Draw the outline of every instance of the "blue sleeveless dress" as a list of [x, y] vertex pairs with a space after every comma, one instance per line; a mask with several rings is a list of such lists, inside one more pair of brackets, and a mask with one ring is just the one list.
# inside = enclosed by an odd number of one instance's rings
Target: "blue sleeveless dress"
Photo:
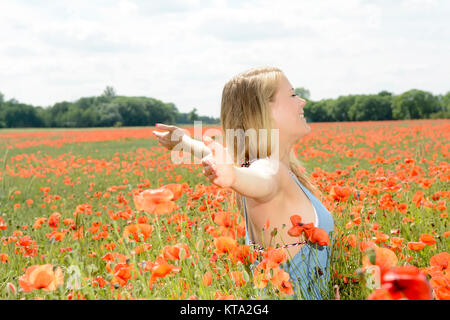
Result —
[[[325, 230], [330, 236], [331, 245], [323, 247], [309, 242], [300, 249], [297, 254], [281, 266], [289, 275], [295, 294], [291, 297], [295, 299], [301, 298], [308, 300], [322, 300], [328, 291], [329, 271], [329, 266], [328, 261], [333, 243], [332, 234], [334, 227], [334, 222], [330, 213], [317, 197], [312, 194], [307, 188], [303, 186], [294, 174], [290, 171], [290, 175], [311, 201], [316, 211], [319, 222], [319, 227]], [[244, 196], [242, 196], [246, 231], [245, 244], [250, 245], [248, 229], [247, 211]], [[252, 272], [254, 268], [259, 262], [257, 259], [251, 266]]]

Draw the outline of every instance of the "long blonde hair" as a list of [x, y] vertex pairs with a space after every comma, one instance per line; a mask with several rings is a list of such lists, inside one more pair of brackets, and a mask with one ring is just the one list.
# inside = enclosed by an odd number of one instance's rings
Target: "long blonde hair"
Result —
[[[258, 131], [263, 128], [267, 134], [266, 144], [261, 144], [261, 140], [257, 143], [252, 143], [251, 138], [249, 143], [244, 142], [245, 152], [240, 159], [237, 149], [237, 144], [233, 142], [235, 152], [233, 152], [235, 165], [240, 167], [243, 161], [249, 161], [249, 155], [260, 155], [261, 151], [259, 147], [263, 146], [267, 150], [264, 150], [266, 156], [270, 156], [271, 152], [271, 134], [273, 126], [272, 118], [269, 103], [274, 101], [283, 72], [278, 68], [265, 66], [267, 67], [254, 68], [237, 75], [227, 82], [223, 88], [221, 106], [221, 125], [224, 133], [229, 129], [245, 131], [252, 129]], [[310, 192], [319, 197], [320, 191], [311, 183], [306, 170], [300, 171], [301, 163], [292, 150], [289, 156], [289, 166], [291, 171], [295, 174], [298, 179]], [[239, 211], [242, 213], [242, 198], [234, 194]], [[226, 145], [230, 145], [231, 141], [227, 137]]]

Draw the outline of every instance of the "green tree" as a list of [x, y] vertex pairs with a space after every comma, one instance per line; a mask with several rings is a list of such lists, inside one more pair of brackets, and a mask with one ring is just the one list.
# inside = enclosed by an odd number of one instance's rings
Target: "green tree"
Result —
[[361, 95], [356, 97], [354, 104], [350, 108], [348, 112], [351, 121], [366, 121], [387, 120], [392, 119], [392, 110], [391, 97], [388, 95]]
[[84, 97], [82, 98], [81, 98], [74, 103], [75, 105], [84, 111], [85, 110], [98, 104], [98, 98], [96, 97]]
[[99, 116], [98, 123], [99, 126], [112, 126], [118, 122], [123, 122], [123, 119], [119, 111], [119, 106], [118, 104], [114, 102], [109, 102], [111, 103], [104, 103], [99, 105], [97, 110]]
[[51, 127], [52, 125], [52, 120], [50, 110], [50, 108], [44, 108], [39, 106], [37, 107], [36, 108], [36, 112], [37, 116], [41, 121], [42, 127]]
[[10, 105], [15, 105], [19, 104], [19, 101], [14, 98], [12, 98], [6, 102]]
[[176, 120], [176, 114], [173, 108], [158, 100], [154, 99], [153, 99], [149, 101], [150, 118], [150, 122], [149, 125], [153, 125], [157, 123], [162, 123], [162, 122], [170, 124], [174, 124]]
[[391, 92], [384, 90], [380, 92], [377, 94], [380, 96], [386, 97], [387, 96], [392, 97], [393, 94]]
[[104, 90], [102, 96], [106, 97], [111, 99], [116, 97], [116, 93], [114, 88], [111, 86], [107, 86]]
[[138, 126], [149, 125], [150, 115], [148, 111], [145, 107], [142, 99], [135, 97], [120, 97], [115, 99], [119, 106], [118, 110], [123, 120], [123, 126]]
[[296, 94], [300, 97], [304, 99], [309, 100], [310, 98], [310, 91], [308, 89], [301, 87], [299, 88], [295, 88], [294, 90], [295, 94]]
[[69, 110], [61, 116], [60, 120], [60, 124], [64, 127], [82, 127], [83, 125], [81, 119], [83, 111], [80, 107], [75, 104], [72, 104], [69, 108]]
[[81, 119], [81, 125], [78, 126], [80, 127], [94, 127], [98, 126], [99, 116], [97, 112], [92, 108], [88, 108], [82, 112]]
[[438, 99], [434, 95], [429, 92], [423, 91], [421, 90], [413, 89], [393, 98], [392, 105], [392, 114], [394, 119], [418, 119], [429, 118], [430, 114], [439, 111], [439, 103]]
[[449, 91], [444, 95], [439, 95], [437, 98], [439, 102], [439, 111], [430, 114], [430, 118], [433, 119], [449, 119], [450, 117], [450, 91]]
[[441, 110], [445, 112], [450, 112], [450, 91], [448, 91], [441, 99]]
[[179, 124], [185, 124], [189, 123], [188, 116], [188, 114], [186, 113], [178, 113], [176, 117], [176, 123]]
[[220, 118], [216, 118], [207, 116], [199, 116], [199, 121], [200, 119], [203, 123], [212, 124], [220, 124]]
[[0, 128], [2, 128], [6, 127], [6, 123], [4, 121], [4, 117], [2, 111], [3, 106], [2, 108], [2, 106], [4, 102], [4, 96], [0, 91]]
[[11, 128], [37, 127], [42, 126], [42, 120], [36, 115], [36, 110], [33, 106], [24, 104], [7, 102], [2, 108], [0, 118], [3, 119], [4, 126]]
[[327, 110], [332, 102], [331, 98], [325, 100], [321, 100], [317, 102], [312, 101], [308, 101], [304, 108], [305, 116], [305, 117], [308, 121], [315, 122], [326, 122], [333, 121], [333, 120], [330, 116]]
[[188, 115], [188, 121], [192, 123], [195, 121], [199, 120], [199, 117], [197, 113], [197, 109], [195, 108], [189, 112]]
[[349, 121], [350, 119], [348, 112], [352, 106], [355, 102], [357, 96], [355, 95], [349, 95], [347, 96], [341, 96], [337, 99], [329, 102], [328, 105], [327, 111], [330, 117], [335, 121]]
[[49, 115], [50, 123], [48, 124], [52, 127], [64, 127], [66, 126], [62, 123], [68, 120], [63, 120], [64, 115], [68, 112], [69, 108], [74, 104], [70, 102], [62, 101], [64, 102], [59, 102], [54, 104], [52, 108], [51, 106], [48, 111]]

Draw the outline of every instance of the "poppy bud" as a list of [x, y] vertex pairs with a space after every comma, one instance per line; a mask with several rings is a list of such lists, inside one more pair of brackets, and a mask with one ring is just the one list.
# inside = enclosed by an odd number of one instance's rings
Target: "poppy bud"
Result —
[[6, 290], [8, 294], [14, 295], [18, 292], [17, 291], [15, 287], [14, 284], [13, 284], [9, 282], [6, 286]]
[[372, 248], [371, 248], [367, 250], [366, 254], [369, 259], [370, 263], [373, 265], [377, 264], [376, 263], [376, 254], [374, 249]]
[[277, 233], [277, 228], [274, 228], [272, 232], [271, 233], [271, 237], [275, 237]]

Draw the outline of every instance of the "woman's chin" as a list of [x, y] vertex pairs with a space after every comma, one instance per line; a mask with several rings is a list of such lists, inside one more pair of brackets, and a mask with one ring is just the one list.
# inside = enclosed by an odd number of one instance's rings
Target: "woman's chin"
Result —
[[311, 132], [311, 128], [309, 124], [307, 123], [305, 123], [305, 126], [307, 134], [309, 134]]
[[301, 139], [306, 136], [310, 133], [310, 129], [309, 131], [304, 131], [297, 135], [297, 140]]

